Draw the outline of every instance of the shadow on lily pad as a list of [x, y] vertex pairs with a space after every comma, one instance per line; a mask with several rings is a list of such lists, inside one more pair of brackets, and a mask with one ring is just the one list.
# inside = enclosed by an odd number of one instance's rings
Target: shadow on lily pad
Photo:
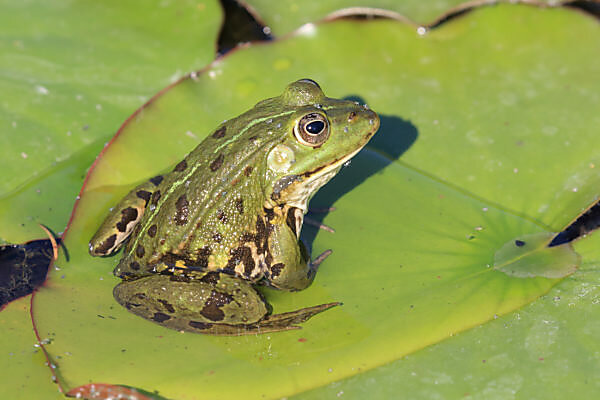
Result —
[[[354, 160], [366, 151], [379, 155], [378, 162], [367, 162], [352, 161], [348, 167], [343, 167], [339, 174], [335, 177], [319, 191], [311, 201], [309, 208], [326, 209], [332, 207], [336, 201], [362, 183], [368, 178], [380, 171], [396, 160], [414, 144], [418, 137], [418, 130], [411, 122], [393, 115], [380, 115], [380, 129], [361, 152], [356, 156]], [[301, 236], [302, 240], [310, 250], [318, 232], [317, 228], [304, 224]], [[321, 224], [327, 213], [313, 213], [309, 212], [309, 218]], [[364, 103], [364, 99], [352, 96], [345, 99]]]

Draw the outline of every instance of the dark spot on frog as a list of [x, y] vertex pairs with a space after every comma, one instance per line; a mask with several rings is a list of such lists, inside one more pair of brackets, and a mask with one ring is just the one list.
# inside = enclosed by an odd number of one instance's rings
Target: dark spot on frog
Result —
[[220, 233], [216, 232], [217, 233], [214, 233], [212, 237], [215, 242], [220, 243], [222, 240], [222, 235]]
[[214, 172], [218, 170], [223, 164], [224, 158], [223, 154], [219, 154], [215, 160], [211, 162], [209, 166], [211, 171]]
[[174, 313], [175, 311], [174, 307], [167, 301], [162, 299], [157, 299], [158, 302], [162, 304], [169, 313]]
[[226, 132], [226, 127], [224, 126], [222, 126], [213, 133], [212, 136], [215, 139], [219, 139], [225, 136]]
[[189, 203], [185, 194], [184, 194], [178, 198], [175, 205], [177, 211], [174, 218], [176, 225], [184, 225], [188, 222], [189, 210]]
[[166, 241], [166, 240], [165, 238], [161, 238], [159, 241], [160, 246], [161, 245], [164, 245]]
[[526, 243], [524, 241], [520, 240], [515, 240], [515, 244], [517, 247], [521, 247], [525, 245]]
[[249, 136], [248, 141], [253, 142], [258, 139], [258, 136], [255, 135], [250, 137]]
[[246, 177], [249, 177], [251, 174], [253, 170], [253, 167], [251, 166], [247, 166], [244, 170], [243, 172]]
[[275, 215], [275, 213], [273, 209], [271, 208], [263, 208], [264, 214], [265, 212], [265, 216], [267, 220], [267, 221], [271, 221], [274, 219]]
[[122, 216], [121, 221], [116, 224], [117, 229], [121, 232], [126, 232], [128, 224], [136, 220], [138, 216], [138, 210], [135, 208], [131, 207], [127, 207], [121, 211]]
[[163, 177], [162, 175], [158, 175], [150, 179], [150, 181], [153, 185], [157, 186], [163, 181]]
[[157, 191], [153, 193], [151, 200], [151, 204], [156, 206], [158, 202], [161, 197], [161, 193], [160, 190], [157, 190]]
[[130, 263], [130, 268], [135, 271], [136, 271], [140, 270], [141, 266], [140, 265], [137, 261], [134, 261]]
[[293, 233], [297, 236], [296, 212], [295, 210], [298, 209], [294, 207], [290, 207], [287, 212], [286, 219], [286, 223]]
[[273, 258], [270, 252], [269, 253], [268, 249], [265, 258], [265, 262], [268, 268], [270, 268], [271, 264], [273, 260]]
[[152, 238], [154, 238], [157, 232], [157, 226], [158, 225], [154, 224], [150, 226], [148, 230], [148, 235]]
[[188, 325], [193, 328], [201, 330], [204, 330], [208, 329], [213, 325], [197, 321], [189, 321]]
[[244, 212], [244, 203], [242, 198], [238, 198], [235, 203], [235, 206], [239, 214], [243, 214]]
[[356, 112], [352, 111], [354, 112], [350, 112], [348, 116], [348, 122], [352, 122], [356, 116], [357, 115]]
[[124, 305], [126, 309], [131, 310], [133, 308], [135, 308], [141, 306], [141, 303], [138, 303], [126, 302]]
[[141, 199], [145, 201], [145, 205], [147, 205], [151, 197], [152, 193], [148, 191], [144, 190], [139, 190], [141, 191], [136, 192], [136, 196]]
[[214, 271], [208, 273], [198, 280], [200, 281], [208, 284], [215, 285], [219, 282], [219, 273]]
[[152, 318], [152, 320], [153, 320], [160, 323], [164, 322], [170, 319], [171, 318], [169, 315], [159, 312], [155, 312]]
[[225, 293], [219, 292], [213, 289], [208, 299], [206, 300], [206, 304], [200, 312], [204, 317], [212, 321], [220, 321], [224, 319], [225, 315], [221, 308], [225, 305], [230, 303], [233, 301], [233, 297]]
[[267, 251], [268, 245], [268, 237], [272, 229], [272, 225], [267, 223], [259, 216], [256, 223], [256, 241], [255, 241], [258, 253], [263, 255]]
[[197, 258], [195, 262], [195, 265], [200, 268], [207, 268], [208, 266], [208, 259], [212, 252], [212, 251], [209, 246], [204, 246], [197, 251]]
[[285, 264], [281, 263], [277, 263], [270, 268], [271, 274], [271, 278], [275, 278], [278, 277], [285, 266]]
[[183, 172], [187, 167], [187, 162], [184, 160], [180, 161], [175, 167], [173, 171], [176, 172]]
[[107, 253], [110, 249], [114, 247], [116, 241], [117, 235], [113, 234], [106, 239], [97, 247], [93, 250], [94, 254], [97, 254], [102, 255]]
[[138, 244], [138, 245], [135, 252], [137, 257], [140, 258], [144, 257], [145, 253], [145, 248], [141, 245]]
[[224, 224], [226, 224], [228, 222], [228, 218], [224, 211], [220, 209], [217, 212], [217, 218]]
[[238, 264], [242, 263], [244, 267], [244, 274], [249, 277], [255, 266], [255, 262], [252, 256], [251, 248], [245, 246], [241, 246], [237, 248], [231, 249], [230, 253], [231, 257], [228, 261], [227, 266], [223, 269], [233, 272]]

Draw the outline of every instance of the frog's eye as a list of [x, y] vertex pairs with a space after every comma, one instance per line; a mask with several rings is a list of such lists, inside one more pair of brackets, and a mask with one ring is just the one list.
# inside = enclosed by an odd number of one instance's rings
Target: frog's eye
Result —
[[297, 139], [304, 144], [313, 147], [317, 147], [323, 144], [327, 139], [329, 135], [329, 122], [325, 116], [319, 113], [311, 113], [302, 117], [298, 122], [294, 128], [294, 133]]

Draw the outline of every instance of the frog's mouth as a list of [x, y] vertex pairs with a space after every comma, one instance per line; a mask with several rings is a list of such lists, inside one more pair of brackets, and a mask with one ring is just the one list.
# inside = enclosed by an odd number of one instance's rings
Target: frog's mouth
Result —
[[342, 165], [356, 155], [364, 146], [368, 140], [368, 138], [364, 144], [354, 151], [330, 163], [306, 172], [300, 175], [288, 175], [278, 180], [275, 184], [271, 196], [271, 200], [278, 204], [286, 204], [301, 209], [305, 214], [307, 211], [307, 204], [317, 191], [336, 175], [340, 170]]

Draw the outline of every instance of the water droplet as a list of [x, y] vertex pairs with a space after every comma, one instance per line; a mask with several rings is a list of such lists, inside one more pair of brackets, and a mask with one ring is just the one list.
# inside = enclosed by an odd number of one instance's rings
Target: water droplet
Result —
[[349, 130], [348, 126], [345, 126], [344, 128], [344, 132], [347, 133], [349, 132]]
[[36, 92], [39, 94], [43, 95], [47, 95], [49, 94], [49, 90], [45, 87], [40, 85], [37, 85], [35, 88]]
[[423, 26], [421, 26], [417, 28], [417, 34], [421, 36], [425, 35], [427, 32], [427, 28]]

